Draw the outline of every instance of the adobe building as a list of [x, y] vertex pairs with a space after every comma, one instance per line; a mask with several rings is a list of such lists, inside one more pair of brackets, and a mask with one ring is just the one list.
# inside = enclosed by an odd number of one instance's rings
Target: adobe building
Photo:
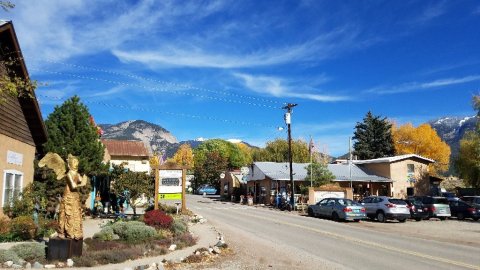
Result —
[[132, 171], [137, 172], [143, 172], [150, 173], [150, 165], [149, 160], [150, 156], [147, 149], [142, 141], [128, 140], [105, 139], [101, 139], [101, 141], [105, 146], [104, 161], [113, 164], [118, 165], [122, 165], [126, 168]]

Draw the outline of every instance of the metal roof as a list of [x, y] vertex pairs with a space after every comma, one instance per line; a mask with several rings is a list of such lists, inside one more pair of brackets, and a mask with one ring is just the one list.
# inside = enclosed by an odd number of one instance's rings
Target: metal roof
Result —
[[129, 156], [148, 157], [149, 155], [147, 150], [143, 142], [141, 141], [124, 140], [102, 139], [102, 142], [105, 146], [111, 156]]
[[380, 163], [391, 163], [399, 161], [406, 159], [416, 158], [419, 159], [424, 160], [431, 163], [435, 163], [435, 160], [430, 159], [416, 154], [404, 154], [406, 155], [401, 155], [390, 157], [386, 157], [374, 159], [362, 160], [353, 160], [352, 162], [356, 164]]
[[[392, 182], [392, 180], [384, 177], [378, 176], [363, 168], [354, 164], [351, 164], [351, 173], [352, 177], [350, 177], [350, 169], [348, 164], [327, 164], [328, 168], [335, 177], [334, 181], [350, 181], [373, 182]], [[290, 180], [289, 173], [289, 163], [285, 162], [284, 163], [266, 162], [253, 162], [253, 167], [248, 176], [248, 181], [262, 180], [268, 177], [273, 180]], [[307, 168], [311, 163], [292, 163], [293, 181], [305, 181], [307, 177]]]

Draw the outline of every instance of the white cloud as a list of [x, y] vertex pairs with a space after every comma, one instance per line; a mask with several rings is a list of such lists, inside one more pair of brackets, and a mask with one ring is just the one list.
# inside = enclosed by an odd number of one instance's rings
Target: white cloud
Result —
[[351, 97], [344, 96], [315, 94], [304, 92], [298, 92], [298, 88], [302, 88], [302, 86], [290, 86], [291, 83], [284, 80], [280, 78], [268, 76], [255, 76], [247, 74], [239, 73], [234, 73], [233, 75], [238, 78], [242, 80], [243, 84], [248, 88], [258, 93], [269, 95], [276, 97], [293, 97], [302, 99], [306, 99], [325, 102], [332, 102], [349, 100]]
[[429, 82], [422, 82], [424, 83], [414, 82], [405, 83], [395, 86], [381, 86], [366, 90], [365, 93], [373, 93], [381, 95], [390, 94], [394, 94], [410, 92], [414, 91], [447, 86], [452, 85], [461, 84], [480, 80], [480, 75], [473, 75], [460, 78], [451, 78], [439, 79]]

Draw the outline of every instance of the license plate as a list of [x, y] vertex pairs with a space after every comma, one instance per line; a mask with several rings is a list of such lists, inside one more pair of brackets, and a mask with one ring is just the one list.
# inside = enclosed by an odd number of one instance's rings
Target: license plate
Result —
[[354, 209], [353, 212], [358, 213], [361, 211], [358, 209]]
[[442, 213], [446, 213], [446, 210], [443, 210], [443, 209], [438, 212]]

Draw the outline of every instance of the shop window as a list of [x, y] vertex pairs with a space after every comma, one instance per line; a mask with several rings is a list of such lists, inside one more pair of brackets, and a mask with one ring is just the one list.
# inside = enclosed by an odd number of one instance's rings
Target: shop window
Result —
[[23, 182], [23, 175], [21, 172], [15, 171], [5, 171], [3, 181], [4, 179], [3, 192], [3, 199], [2, 206], [4, 206], [8, 203], [13, 201], [13, 199], [18, 198], [20, 195], [22, 190]]
[[415, 170], [414, 168], [414, 164], [407, 164], [407, 170], [408, 174], [414, 174]]

